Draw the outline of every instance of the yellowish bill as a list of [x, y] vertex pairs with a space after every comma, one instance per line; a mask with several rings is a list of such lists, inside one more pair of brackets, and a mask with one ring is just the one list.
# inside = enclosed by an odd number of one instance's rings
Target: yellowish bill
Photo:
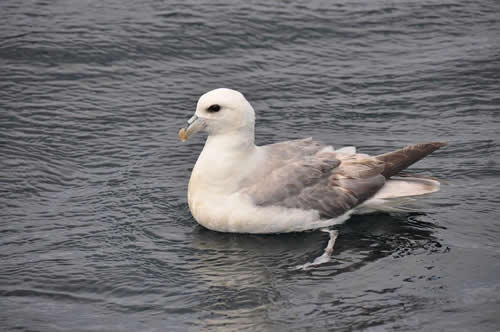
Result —
[[187, 138], [186, 132], [186, 128], [181, 128], [178, 133], [178, 136], [179, 140], [183, 142], [187, 140], [188, 136]]

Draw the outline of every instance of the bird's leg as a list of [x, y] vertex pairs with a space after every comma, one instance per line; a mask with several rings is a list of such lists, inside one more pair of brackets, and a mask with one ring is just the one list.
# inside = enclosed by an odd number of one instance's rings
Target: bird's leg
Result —
[[337, 230], [331, 230], [326, 228], [322, 228], [321, 231], [329, 233], [330, 237], [330, 238], [326, 247], [323, 254], [320, 256], [314, 259], [314, 261], [312, 262], [297, 266], [296, 269], [303, 270], [307, 270], [313, 267], [315, 267], [328, 262], [332, 259], [331, 258], [333, 252], [333, 248], [339, 233]]

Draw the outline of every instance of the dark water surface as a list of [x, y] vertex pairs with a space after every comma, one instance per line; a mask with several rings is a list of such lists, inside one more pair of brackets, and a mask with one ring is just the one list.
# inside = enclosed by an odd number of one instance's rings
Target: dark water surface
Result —
[[[496, 1], [338, 1], [332, 4], [320, 1], [220, 1], [203, 3], [196, 1], [5, 1], [0, 2], [0, 325], [1, 331], [325, 331], [357, 330], [380, 331], [494, 331], [500, 328], [500, 189], [500, 3]], [[448, 180], [439, 193], [427, 199], [432, 206], [425, 215], [356, 217], [341, 227], [332, 262], [306, 272], [293, 269], [321, 254], [329, 236], [321, 232], [260, 236], [215, 233], [198, 226], [188, 211], [186, 196], [188, 177], [204, 141], [203, 134], [182, 145], [176, 138], [177, 130], [192, 115], [199, 95], [218, 86], [242, 90], [257, 111], [257, 142], [261, 144], [310, 136], [338, 146], [356, 145], [361, 152], [382, 153], [417, 141], [444, 140], [451, 144], [413, 167], [413, 171]]]

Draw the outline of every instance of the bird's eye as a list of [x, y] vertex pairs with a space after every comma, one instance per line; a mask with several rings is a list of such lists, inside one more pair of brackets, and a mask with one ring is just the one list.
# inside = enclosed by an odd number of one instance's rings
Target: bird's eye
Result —
[[210, 112], [218, 112], [221, 108], [218, 104], [214, 104], [212, 105], [209, 107], [208, 107], [207, 111]]

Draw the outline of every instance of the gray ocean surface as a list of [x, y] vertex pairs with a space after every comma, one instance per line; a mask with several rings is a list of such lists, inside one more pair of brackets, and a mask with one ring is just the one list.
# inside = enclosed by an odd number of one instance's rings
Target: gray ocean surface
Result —
[[[500, 1], [388, 1], [118, 1], [6, 1], [0, 1], [0, 331], [498, 331], [500, 327], [500, 16]], [[321, 255], [329, 237], [322, 231], [275, 235], [242, 235], [211, 232], [198, 225], [189, 212], [186, 195], [188, 178], [206, 137], [202, 133], [184, 144], [177, 140], [177, 131], [194, 112], [197, 99], [202, 93], [220, 86], [242, 91], [257, 111], [256, 143], [263, 144], [310, 136], [338, 147], [355, 145], [361, 153], [380, 154], [416, 142], [446, 141], [450, 144], [410, 168], [412, 172], [438, 177], [446, 181], [440, 192], [424, 199], [429, 206], [424, 213], [397, 216], [377, 215], [354, 217], [341, 227], [332, 262], [304, 272], [294, 268]]]

